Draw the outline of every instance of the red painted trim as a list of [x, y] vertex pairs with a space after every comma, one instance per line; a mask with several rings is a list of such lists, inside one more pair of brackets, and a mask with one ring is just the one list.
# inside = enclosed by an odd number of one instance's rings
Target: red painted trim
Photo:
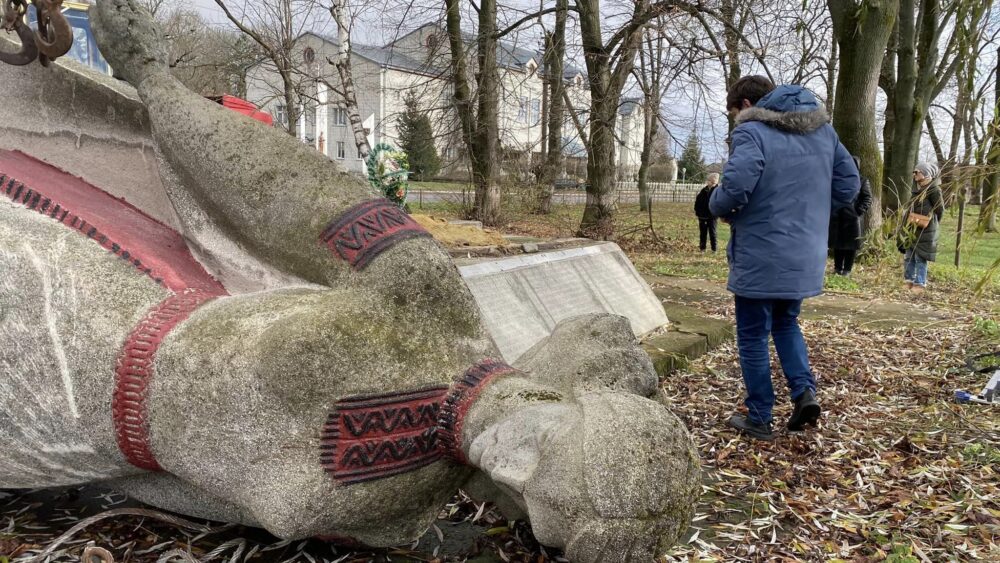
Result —
[[414, 391], [349, 397], [337, 402], [329, 416], [321, 434], [321, 463], [339, 484], [349, 484], [373, 480], [414, 470], [439, 460], [442, 455], [437, 438], [437, 423], [441, 402], [448, 391], [448, 387], [440, 386]]
[[155, 373], [154, 359], [159, 346], [173, 327], [184, 320], [199, 306], [212, 298], [226, 294], [225, 288], [196, 261], [179, 233], [123, 200], [117, 198], [82, 180], [23, 153], [0, 150], [0, 195], [71, 228], [127, 262], [138, 272], [174, 293], [151, 309], [128, 336], [117, 359], [115, 370], [115, 387], [112, 400], [112, 419], [119, 448], [130, 464], [155, 472], [161, 469], [150, 448], [147, 397], [150, 383]]
[[461, 432], [466, 414], [481, 392], [494, 378], [517, 370], [499, 360], [487, 359], [467, 370], [459, 380], [449, 387], [433, 387], [415, 391], [345, 397], [337, 402], [322, 428], [320, 443], [320, 463], [338, 484], [347, 485], [379, 479], [412, 471], [445, 458], [468, 465], [461, 448]]
[[133, 330], [127, 339], [116, 365], [116, 383], [112, 401], [112, 412], [117, 442], [121, 451], [132, 465], [152, 471], [162, 470], [150, 449], [148, 419], [148, 406], [146, 402], [150, 383], [155, 374], [155, 355], [160, 345], [172, 328], [184, 320], [199, 306], [217, 295], [194, 290], [189, 290], [171, 296], [153, 308]]
[[454, 384], [443, 404], [438, 421], [438, 438], [446, 456], [462, 464], [469, 464], [462, 448], [462, 432], [465, 416], [484, 388], [497, 377], [517, 371], [502, 361], [494, 359], [486, 359], [467, 370], [461, 379]]
[[346, 261], [356, 270], [362, 270], [376, 257], [382, 252], [400, 241], [417, 237], [430, 237], [429, 233], [415, 221], [404, 211], [385, 199], [376, 199], [363, 202], [349, 209], [327, 227], [321, 235], [321, 242], [342, 259]]
[[74, 229], [132, 265], [135, 269], [172, 291], [177, 292], [192, 288], [211, 293], [220, 294], [225, 292], [223, 286], [203, 269], [191, 254], [182, 236], [172, 228], [156, 220], [122, 199], [116, 198], [83, 180], [20, 152], [0, 150], [0, 194], [32, 210], [45, 215]]

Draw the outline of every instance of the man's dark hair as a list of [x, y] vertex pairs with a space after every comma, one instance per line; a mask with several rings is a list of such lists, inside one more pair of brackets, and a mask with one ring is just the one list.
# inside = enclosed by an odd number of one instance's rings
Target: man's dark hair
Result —
[[766, 77], [758, 75], [753, 75], [740, 78], [731, 88], [727, 94], [726, 109], [728, 110], [734, 107], [740, 108], [744, 99], [749, 101], [751, 105], [755, 104], [766, 95], [775, 89], [775, 85]]

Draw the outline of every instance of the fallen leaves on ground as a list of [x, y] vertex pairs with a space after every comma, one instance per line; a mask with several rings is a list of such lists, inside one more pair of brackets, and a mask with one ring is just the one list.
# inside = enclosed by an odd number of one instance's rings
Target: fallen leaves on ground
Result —
[[[705, 470], [704, 493], [689, 537], [666, 557], [665, 561], [871, 561], [917, 562], [1000, 560], [1000, 494], [998, 476], [1000, 453], [1000, 407], [956, 404], [952, 399], [955, 388], [980, 390], [986, 380], [965, 370], [964, 363], [973, 339], [967, 323], [941, 324], [923, 329], [866, 329], [837, 318], [831, 321], [803, 321], [824, 412], [820, 429], [794, 435], [783, 431], [774, 443], [749, 441], [725, 427], [725, 421], [740, 401], [743, 388], [734, 344], [716, 350], [664, 382], [663, 391], [697, 440]], [[775, 427], [780, 429], [792, 410], [780, 375], [775, 375]], [[778, 358], [771, 357], [777, 372]]]

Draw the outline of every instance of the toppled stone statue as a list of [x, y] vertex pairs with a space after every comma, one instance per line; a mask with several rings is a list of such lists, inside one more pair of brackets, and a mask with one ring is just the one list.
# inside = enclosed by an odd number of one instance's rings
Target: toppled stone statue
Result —
[[587, 316], [568, 320], [511, 366], [504, 364], [481, 322], [476, 304], [447, 255], [415, 222], [386, 200], [371, 199], [365, 185], [291, 137], [201, 99], [170, 77], [157, 29], [132, 0], [98, 0], [92, 23], [103, 52], [117, 71], [136, 88], [149, 116], [168, 194], [183, 235], [128, 203], [27, 154], [0, 149], [0, 426], [0, 488], [46, 487], [101, 481], [150, 504], [194, 516], [261, 526], [279, 536], [349, 538], [373, 546], [400, 545], [418, 537], [460, 486], [514, 516], [527, 516], [540, 543], [563, 548], [572, 561], [648, 561], [686, 530], [700, 489], [700, 470], [692, 439], [680, 421], [652, 397], [658, 385], [654, 372], [623, 317]]

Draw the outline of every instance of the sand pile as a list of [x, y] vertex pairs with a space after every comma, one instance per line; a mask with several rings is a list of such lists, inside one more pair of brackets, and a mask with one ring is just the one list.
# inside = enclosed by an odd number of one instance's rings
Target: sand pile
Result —
[[433, 237], [447, 247], [484, 246], [502, 246], [508, 243], [498, 232], [488, 229], [481, 229], [470, 226], [449, 224], [446, 219], [427, 215], [414, 214], [410, 216], [423, 227], [430, 232]]

